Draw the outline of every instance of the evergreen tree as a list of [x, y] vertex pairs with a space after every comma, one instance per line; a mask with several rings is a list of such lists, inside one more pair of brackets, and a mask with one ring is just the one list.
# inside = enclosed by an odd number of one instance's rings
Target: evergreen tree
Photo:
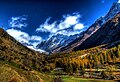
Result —
[[71, 64], [69, 63], [66, 68], [66, 72], [71, 73], [73, 72], [73, 68]]
[[120, 50], [118, 48], [117, 51], [117, 57], [120, 58]]
[[107, 57], [108, 62], [112, 62], [112, 60], [110, 54], [108, 54]]
[[103, 65], [104, 63], [104, 61], [103, 56], [104, 55], [100, 54], [100, 61]]

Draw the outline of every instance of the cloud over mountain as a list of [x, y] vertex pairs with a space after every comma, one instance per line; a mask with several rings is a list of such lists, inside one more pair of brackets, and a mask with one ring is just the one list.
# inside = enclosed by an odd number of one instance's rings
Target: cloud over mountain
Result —
[[16, 16], [12, 17], [11, 18], [8, 22], [9, 24], [10, 29], [9, 27], [6, 31], [17, 40], [22, 43], [25, 44], [29, 44], [34, 46], [34, 47], [39, 43], [42, 41], [42, 37], [40, 36], [34, 35], [30, 36], [29, 33], [25, 32], [27, 31], [22, 31], [25, 29], [23, 28], [28, 26], [27, 19], [28, 16], [26, 15], [21, 15], [23, 16], [19, 16], [15, 17]]
[[8, 21], [9, 23], [9, 27], [16, 28], [20, 28], [20, 29], [24, 27], [27, 27], [28, 24], [26, 23], [27, 19], [27, 15], [22, 15], [24, 16], [10, 17], [12, 18]]
[[54, 21], [51, 25], [49, 22], [51, 18], [50, 16], [48, 19], [47, 18], [44, 24], [40, 25], [40, 27], [35, 30], [38, 32], [50, 32], [52, 34], [59, 34], [68, 35], [72, 35], [80, 33], [81, 29], [82, 31], [85, 26], [83, 25], [85, 24], [80, 23], [80, 21], [81, 15], [77, 13], [75, 13], [71, 15], [63, 15], [63, 20], [58, 21]]
[[29, 43], [27, 44], [32, 43], [33, 45], [34, 46], [35, 46], [42, 41], [42, 38], [39, 36], [34, 35], [30, 36], [28, 33], [20, 31], [21, 30], [12, 29], [8, 29], [7, 32], [17, 40], [22, 43]]

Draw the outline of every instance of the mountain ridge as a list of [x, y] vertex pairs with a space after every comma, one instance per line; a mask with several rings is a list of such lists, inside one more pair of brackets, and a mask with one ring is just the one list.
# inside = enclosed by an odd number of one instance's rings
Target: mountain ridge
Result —
[[93, 47], [104, 44], [108, 44], [109, 42], [109, 44], [114, 42], [120, 40], [119, 37], [120, 39], [120, 21], [119, 23], [120, 19], [120, 13], [118, 13], [115, 17], [107, 22], [106, 23], [105, 25], [104, 25], [95, 33], [84, 42], [79, 46], [75, 48], [75, 50], [84, 49], [88, 48]]
[[96, 22], [89, 27], [84, 33], [84, 36], [77, 39], [72, 42], [68, 45], [61, 49], [59, 52], [73, 51], [75, 50], [73, 49], [79, 46], [91, 36], [95, 33], [103, 26], [104, 26], [104, 24], [115, 16], [120, 10], [120, 3], [113, 3], [113, 4], [108, 13], [104, 16], [103, 16], [96, 20]]
[[[113, 4], [110, 9], [105, 16], [103, 16], [96, 20], [95, 23], [94, 23], [85, 31], [77, 35], [80, 35], [78, 36], [77, 37], [73, 39], [69, 39], [65, 40], [66, 38], [67, 37], [63, 37], [62, 40], [63, 41], [65, 41], [62, 43], [57, 43], [53, 42], [54, 44], [53, 46], [51, 42], [51, 41], [55, 39], [54, 38], [55, 36], [58, 41], [60, 37], [57, 37], [57, 35], [54, 35], [54, 36], [50, 38], [46, 41], [41, 42], [41, 44], [38, 44], [37, 47], [39, 49], [46, 50], [48, 52], [53, 53], [66, 52], [70, 52], [74, 50], [74, 48], [79, 46], [86, 40], [91, 36], [100, 28], [108, 21], [114, 17], [120, 10], [120, 3], [113, 3]], [[63, 43], [66, 41], [68, 42], [65, 44]], [[68, 40], [72, 40], [71, 41], [67, 41]], [[75, 36], [74, 34], [73, 38]], [[73, 37], [68, 37], [71, 38]]]
[[45, 51], [50, 53], [58, 51], [58, 50], [67, 45], [74, 40], [80, 36], [81, 36], [82, 32], [81, 34], [78, 34], [69, 36], [60, 34], [54, 35], [47, 40], [46, 41], [42, 41], [41, 43], [36, 46], [38, 50], [39, 49], [45, 50]]

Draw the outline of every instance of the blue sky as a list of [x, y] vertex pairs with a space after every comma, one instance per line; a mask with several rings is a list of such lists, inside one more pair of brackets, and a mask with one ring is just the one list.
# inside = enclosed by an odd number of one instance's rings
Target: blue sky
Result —
[[0, 2], [0, 11], [1, 9], [0, 16], [0, 26], [3, 26], [6, 31], [15, 38], [21, 42], [31, 43], [35, 45], [36, 45], [42, 41], [43, 40], [45, 40], [51, 36], [57, 34], [72, 35], [77, 34], [88, 28], [90, 25], [94, 23], [94, 21], [100, 17], [105, 15], [108, 11], [114, 2], [118, 2], [118, 0], [2, 0]]

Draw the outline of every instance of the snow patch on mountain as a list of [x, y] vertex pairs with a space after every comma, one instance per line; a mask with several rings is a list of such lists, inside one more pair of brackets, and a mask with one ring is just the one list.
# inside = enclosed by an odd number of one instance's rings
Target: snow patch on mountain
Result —
[[109, 11], [106, 15], [99, 18], [100, 19], [97, 19], [102, 21], [102, 25], [108, 20], [113, 18], [116, 14], [120, 12], [120, 0], [117, 2], [119, 3], [113, 3], [113, 4]]
[[42, 41], [41, 43], [37, 45], [37, 49], [41, 49], [47, 51], [47, 52], [51, 52], [55, 49], [57, 48], [66, 46], [71, 42], [77, 38], [80, 37], [80, 34], [72, 35], [70, 36], [59, 34], [55, 35], [54, 35], [47, 40], [46, 41]]
[[47, 52], [41, 49], [38, 49], [33, 45], [29, 43], [23, 42], [23, 41], [19, 43], [21, 43], [25, 46], [33, 50], [37, 51], [41, 53], [44, 53], [49, 54]]

